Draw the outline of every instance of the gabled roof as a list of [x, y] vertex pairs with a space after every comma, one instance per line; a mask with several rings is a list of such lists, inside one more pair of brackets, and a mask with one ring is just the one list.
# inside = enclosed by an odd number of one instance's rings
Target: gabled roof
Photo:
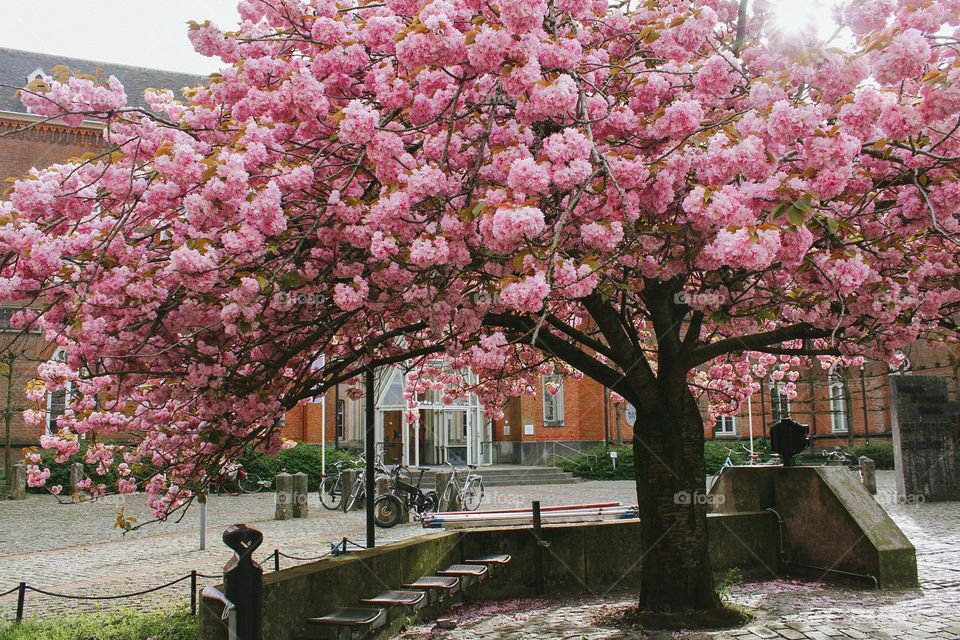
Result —
[[53, 76], [53, 66], [64, 65], [78, 73], [95, 74], [99, 68], [103, 77], [116, 76], [123, 84], [130, 106], [146, 106], [143, 97], [144, 90], [152, 87], [170, 89], [179, 97], [179, 89], [186, 86], [193, 86], [204, 80], [203, 76], [73, 58], [14, 49], [0, 48], [0, 111], [19, 113], [27, 113], [26, 109], [15, 95], [17, 88], [25, 86], [38, 70]]

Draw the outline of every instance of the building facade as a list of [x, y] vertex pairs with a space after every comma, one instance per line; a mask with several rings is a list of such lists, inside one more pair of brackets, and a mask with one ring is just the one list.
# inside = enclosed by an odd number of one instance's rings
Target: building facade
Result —
[[[114, 75], [123, 83], [130, 103], [144, 108], [143, 93], [148, 87], [167, 88], [176, 91], [185, 86], [193, 86], [200, 80], [197, 76], [128, 66], [67, 58], [24, 51], [0, 48], [0, 180], [23, 177], [34, 167], [43, 167], [62, 162], [89, 152], [102, 152], [107, 150], [101, 127], [95, 123], [71, 126], [31, 114], [16, 96], [14, 87], [23, 87], [35, 78], [52, 74], [55, 65], [64, 65], [79, 72], [92, 73], [99, 69], [103, 77]], [[0, 355], [0, 362], [13, 366], [11, 375], [0, 374], [0, 396], [11, 421], [11, 447], [16, 462], [22, 448], [36, 446], [42, 433], [56, 430], [56, 418], [66, 410], [68, 390], [48, 395], [46, 405], [47, 415], [41, 430], [24, 424], [21, 411], [33, 407], [24, 396], [25, 386], [35, 378], [38, 364], [57, 356], [55, 349], [38, 333], [23, 334], [10, 326], [10, 317], [20, 309], [16, 303], [0, 300]], [[0, 449], [4, 448], [4, 434], [0, 433]]]
[[960, 391], [960, 352], [957, 345], [917, 341], [904, 350], [906, 359], [902, 367], [894, 369], [883, 362], [867, 361], [864, 366], [825, 371], [818, 367], [801, 371], [797, 383], [797, 396], [791, 399], [781, 392], [785, 381], [766, 380], [759, 391], [753, 395], [749, 404], [743, 403], [737, 415], [721, 418], [712, 423], [705, 422], [705, 436], [709, 439], [749, 439], [751, 432], [755, 438], [768, 436], [770, 427], [782, 418], [789, 418], [808, 426], [814, 448], [826, 448], [892, 441], [892, 427], [890, 414], [890, 377], [903, 375], [936, 376], [947, 379], [950, 397], [955, 401]]
[[[443, 392], [430, 390], [417, 399], [416, 409], [403, 398], [407, 373], [401, 365], [379, 369], [375, 376], [375, 444], [386, 464], [441, 465], [539, 464], [557, 456], [569, 457], [584, 449], [610, 442], [629, 441], [633, 434], [623, 404], [614, 402], [610, 393], [591, 379], [554, 376], [541, 378], [535, 396], [524, 396], [508, 400], [502, 420], [489, 420], [476, 394], [458, 398], [445, 397]], [[303, 404], [287, 414], [283, 433], [287, 438], [320, 443], [323, 433], [329, 446], [359, 450], [364, 448], [365, 426], [365, 398], [348, 398], [345, 385], [328, 392], [320, 402]]]

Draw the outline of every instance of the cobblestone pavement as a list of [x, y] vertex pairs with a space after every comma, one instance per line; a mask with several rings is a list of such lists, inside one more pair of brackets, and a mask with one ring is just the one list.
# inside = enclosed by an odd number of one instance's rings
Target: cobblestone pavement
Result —
[[[199, 509], [191, 508], [180, 522], [155, 523], [125, 534], [113, 528], [120, 503], [107, 501], [60, 505], [52, 496], [32, 495], [25, 501], [0, 501], [0, 593], [17, 586], [20, 581], [57, 594], [112, 595], [141, 591], [183, 577], [195, 569], [201, 574], [218, 575], [231, 553], [221, 542], [220, 533], [231, 524], [242, 522], [262, 530], [266, 539], [256, 557], [271, 571], [273, 562], [266, 559], [276, 547], [290, 556], [314, 557], [329, 550], [329, 542], [345, 537], [361, 542], [365, 537], [365, 522], [363, 512], [331, 512], [322, 508], [315, 493], [310, 496], [309, 518], [280, 521], [273, 520], [274, 498], [273, 493], [237, 496], [212, 496], [208, 508], [207, 550], [199, 551]], [[607, 500], [636, 501], [633, 482], [586, 482], [578, 484], [488, 488], [483, 505], [486, 509], [527, 505], [539, 498], [544, 505]], [[121, 600], [82, 602], [50, 597], [27, 591], [26, 613], [29, 618], [73, 610], [118, 607], [152, 607], [189, 598], [189, 580], [146, 596]], [[376, 532], [378, 540], [387, 541], [423, 534], [424, 530], [416, 523]], [[124, 501], [125, 514], [146, 522], [151, 516], [139, 494]], [[0, 617], [10, 617], [16, 609], [16, 593], [0, 597]], [[282, 557], [283, 568], [303, 562]], [[215, 579], [200, 579], [200, 586], [220, 582]]]
[[[292, 556], [313, 556], [327, 551], [330, 541], [344, 536], [361, 541], [364, 534], [363, 514], [324, 511], [312, 495], [309, 519], [273, 521], [273, 494], [211, 498], [208, 550], [198, 551], [198, 511], [190, 511], [182, 521], [154, 524], [124, 535], [111, 528], [118, 505], [99, 503], [59, 506], [50, 496], [34, 496], [24, 502], [0, 502], [0, 593], [21, 580], [57, 593], [108, 595], [134, 591], [182, 577], [192, 569], [217, 575], [230, 554], [218, 539], [221, 531], [234, 522], [245, 522], [262, 530], [267, 538], [258, 557], [265, 559], [275, 547]], [[959, 640], [960, 632], [960, 503], [897, 504], [889, 498], [894, 494], [892, 472], [879, 473], [880, 501], [917, 547], [922, 589], [884, 592], [780, 580], [744, 584], [731, 589], [731, 600], [755, 611], [758, 619], [744, 629], [708, 634], [663, 634], [652, 636], [658, 640], [674, 637], [686, 640], [843, 640], [848, 639]], [[409, 639], [431, 638], [455, 640], [640, 639], [642, 632], [604, 628], [595, 621], [600, 614], [631, 606], [631, 593], [567, 600], [525, 600], [467, 606], [453, 612], [458, 628], [443, 633], [427, 625], [412, 628], [403, 637]], [[634, 498], [632, 482], [587, 482], [583, 484], [489, 488], [485, 507], [520, 506], [539, 498], [545, 505], [611, 499], [631, 502]], [[137, 599], [85, 604], [27, 593], [27, 615], [34, 616], [98, 606], [154, 606], [188, 598], [187, 581], [171, 588]], [[412, 524], [377, 533], [383, 541], [422, 534], [420, 526]], [[126, 502], [126, 514], [146, 519], [149, 515], [136, 496]], [[15, 594], [0, 598], [0, 614], [10, 615], [15, 606]], [[299, 563], [284, 558], [283, 567]]]
[[[802, 583], [789, 580], [772, 580], [740, 585], [729, 590], [732, 602], [751, 609], [758, 615], [753, 623], [742, 629], [710, 633], [661, 633], [648, 636], [656, 640], [674, 638], [688, 640], [845, 640], [849, 639], [890, 640], [960, 640], [960, 503], [896, 504], [893, 472], [878, 473], [878, 499], [917, 548], [921, 590], [886, 591], [860, 590], [813, 582]], [[633, 606], [631, 593], [559, 601], [513, 601], [490, 605], [467, 605], [451, 614], [458, 628], [444, 633], [427, 624], [412, 628], [401, 637], [407, 640], [430, 638], [456, 640], [609, 640], [627, 640], [647, 638], [642, 632], [604, 628], [597, 623], [598, 616]]]

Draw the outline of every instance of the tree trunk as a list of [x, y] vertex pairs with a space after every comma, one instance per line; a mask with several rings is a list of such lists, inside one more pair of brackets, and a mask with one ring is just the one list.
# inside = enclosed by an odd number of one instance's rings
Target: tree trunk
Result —
[[644, 548], [639, 605], [644, 610], [667, 612], [708, 609], [721, 606], [715, 588], [709, 554], [706, 514], [703, 422], [695, 399], [683, 383], [683, 389], [669, 398], [661, 396], [638, 412], [634, 441], [636, 482]]

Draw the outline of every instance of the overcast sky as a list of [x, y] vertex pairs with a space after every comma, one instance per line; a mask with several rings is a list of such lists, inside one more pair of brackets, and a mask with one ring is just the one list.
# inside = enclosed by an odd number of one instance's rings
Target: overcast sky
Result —
[[194, 52], [186, 35], [188, 20], [202, 21], [208, 19], [222, 27], [232, 29], [239, 21], [235, 0], [26, 0], [9, 4], [0, 20], [0, 46], [79, 58], [175, 71], [204, 74], [219, 70], [219, 60], [206, 58]]

